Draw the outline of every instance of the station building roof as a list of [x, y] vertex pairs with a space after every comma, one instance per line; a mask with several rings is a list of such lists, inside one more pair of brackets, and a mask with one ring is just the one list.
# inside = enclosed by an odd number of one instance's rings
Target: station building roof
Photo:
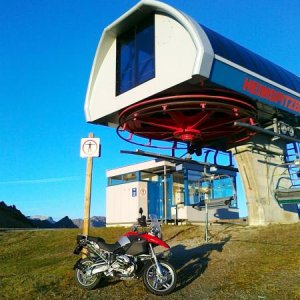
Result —
[[206, 27], [200, 24], [200, 25], [206, 33], [211, 44], [215, 55], [217, 55], [244, 68], [253, 72], [290, 89], [300, 93], [300, 77], [299, 77], [283, 68], [255, 53], [240, 45], [229, 39]]

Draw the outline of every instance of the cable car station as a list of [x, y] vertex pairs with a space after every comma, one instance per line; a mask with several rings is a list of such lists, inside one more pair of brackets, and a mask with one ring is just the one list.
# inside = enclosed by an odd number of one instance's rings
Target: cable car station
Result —
[[[216, 206], [227, 204], [227, 213], [236, 214], [235, 172], [231, 163], [227, 166], [215, 164], [209, 168], [204, 164], [197, 164], [175, 159], [176, 149], [186, 149], [188, 154], [205, 155], [204, 149], [213, 149], [218, 152], [231, 153], [235, 159], [242, 181], [247, 204], [249, 225], [264, 225], [272, 223], [291, 223], [299, 221], [298, 206], [300, 202], [300, 147], [300, 78], [290, 72], [206, 27], [179, 10], [162, 2], [151, 0], [142, 0], [104, 29], [98, 46], [92, 68], [85, 103], [86, 120], [92, 124], [114, 127], [120, 138], [136, 145], [157, 148], [170, 149], [173, 159], [158, 158], [149, 165], [132, 166], [130, 171], [121, 168], [108, 171], [107, 204], [107, 217], [111, 223], [130, 222], [132, 217], [125, 219], [122, 201], [128, 206], [128, 197], [138, 199], [147, 213], [157, 212], [162, 219], [165, 214], [168, 219], [181, 218], [193, 220], [200, 219], [202, 203], [214, 203], [213, 215], [219, 216], [222, 211]], [[120, 194], [115, 187], [130, 183], [130, 187]]]
[[[218, 169], [212, 167], [207, 163], [193, 163], [183, 159], [181, 163], [176, 163], [169, 160], [156, 159], [107, 171], [108, 185], [106, 191], [106, 222], [107, 226], [134, 224], [136, 217], [136, 212], [141, 206], [146, 215], [155, 214], [159, 219], [174, 222], [187, 222], [195, 224], [205, 221], [205, 204], [210, 205], [209, 214], [210, 220], [234, 219], [238, 219], [239, 215], [236, 199], [236, 172], [235, 168], [228, 166], [219, 167]], [[209, 174], [205, 175], [208, 170]]]

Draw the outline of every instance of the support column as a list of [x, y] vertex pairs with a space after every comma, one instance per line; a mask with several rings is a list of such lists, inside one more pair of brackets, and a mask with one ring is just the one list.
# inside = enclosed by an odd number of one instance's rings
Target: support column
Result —
[[243, 184], [247, 204], [249, 225], [266, 225], [272, 223], [293, 223], [299, 221], [296, 204], [290, 205], [288, 209], [281, 208], [271, 193], [271, 185], [273, 169], [284, 162], [285, 143], [281, 140], [272, 141], [272, 138], [264, 135], [257, 134], [256, 136], [252, 137], [250, 142], [245, 145], [236, 147], [231, 150], [236, 160]]
[[164, 215], [164, 222], [165, 224], [169, 223], [167, 221], [167, 195], [168, 197], [167, 192], [167, 168], [165, 164], [164, 166], [164, 194], [163, 192], [164, 196], [164, 206], [163, 204], [164, 210], [163, 209]]

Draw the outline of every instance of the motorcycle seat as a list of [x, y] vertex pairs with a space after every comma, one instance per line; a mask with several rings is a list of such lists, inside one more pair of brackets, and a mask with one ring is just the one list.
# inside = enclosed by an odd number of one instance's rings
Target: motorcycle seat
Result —
[[103, 238], [99, 237], [88, 236], [87, 239], [94, 242], [98, 243], [99, 242], [104, 242], [105, 244], [105, 240]]
[[105, 242], [100, 241], [96, 243], [98, 244], [100, 248], [104, 249], [104, 250], [109, 252], [113, 252], [119, 248], [120, 248], [120, 244], [117, 242], [114, 244], [109, 244]]
[[113, 252], [119, 248], [120, 246], [121, 245], [117, 242], [114, 244], [110, 244], [106, 243], [104, 239], [99, 237], [88, 236], [88, 239], [92, 241], [97, 243], [98, 244], [100, 248], [104, 249], [104, 250], [109, 252]]

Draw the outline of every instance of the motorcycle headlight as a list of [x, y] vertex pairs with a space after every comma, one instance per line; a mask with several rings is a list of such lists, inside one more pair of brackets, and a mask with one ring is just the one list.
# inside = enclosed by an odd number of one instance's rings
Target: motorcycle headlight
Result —
[[131, 230], [134, 232], [137, 232], [138, 230], [137, 226], [133, 225], [135, 226], [132, 226]]
[[288, 133], [290, 137], [294, 137], [295, 133], [295, 131], [293, 127], [291, 126], [290, 125], [288, 132]]
[[281, 123], [280, 126], [280, 132], [285, 135], [287, 134], [288, 130], [288, 128], [286, 124], [285, 123]]

